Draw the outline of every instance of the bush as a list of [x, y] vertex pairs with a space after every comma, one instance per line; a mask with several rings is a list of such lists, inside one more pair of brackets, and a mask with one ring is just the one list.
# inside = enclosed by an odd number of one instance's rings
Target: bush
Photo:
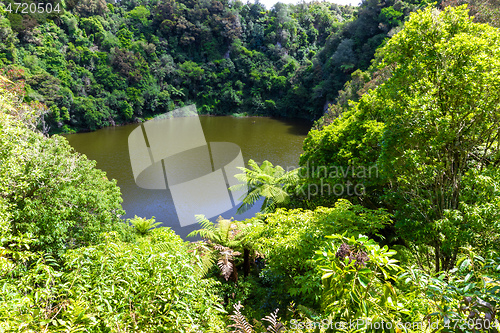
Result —
[[2, 245], [8, 249], [15, 247], [17, 242], [6, 241], [4, 236], [33, 239], [28, 248], [33, 252], [43, 250], [59, 256], [67, 249], [98, 243], [101, 239], [100, 234], [114, 229], [120, 221], [119, 217], [124, 213], [121, 206], [121, 192], [115, 180], [108, 180], [106, 173], [95, 168], [96, 162], [88, 160], [85, 156], [76, 153], [64, 138], [56, 135], [49, 138], [35, 130], [41, 112], [45, 109], [45, 105], [33, 103], [29, 104], [19, 102], [19, 97], [8, 90], [0, 89], [0, 98], [4, 104], [0, 114], [0, 196], [9, 214], [2, 237]]
[[273, 213], [260, 216], [265, 222], [262, 226], [256, 227], [251, 236], [255, 248], [264, 258], [265, 266], [260, 274], [266, 284], [271, 285], [270, 294], [281, 295], [278, 303], [285, 304], [273, 304], [267, 311], [273, 311], [275, 306], [282, 308], [293, 299], [296, 303], [315, 308], [319, 307], [321, 280], [316, 268], [317, 264], [313, 260], [315, 252], [325, 245], [327, 235], [346, 232], [350, 235], [367, 234], [375, 234], [389, 222], [389, 215], [382, 210], [372, 211], [352, 204], [346, 200], [339, 200], [333, 208], [320, 207], [313, 211], [298, 209], [290, 210], [280, 209]]
[[196, 329], [205, 332], [219, 332], [223, 330], [222, 310], [214, 291], [217, 282], [201, 278], [195, 258], [189, 252], [188, 247], [174, 232], [167, 228], [154, 229], [149, 236], [137, 239], [136, 243], [128, 243], [120, 240], [117, 233], [108, 233], [101, 244], [69, 251], [63, 256], [64, 262], [61, 268], [47, 256], [40, 256], [31, 269], [21, 269], [0, 280], [3, 287], [0, 293], [1, 304], [0, 311], [0, 330], [11, 331], [21, 327], [26, 332], [40, 331], [41, 326], [51, 331], [75, 331], [83, 328], [89, 332], [131, 331], [152, 332], [191, 332]]
[[108, 180], [105, 172], [95, 169], [95, 161], [88, 160], [85, 156], [75, 153], [64, 138], [60, 136], [46, 137], [29, 129], [26, 125], [14, 120], [11, 116], [0, 113], [1, 124], [0, 133], [0, 188], [11, 216], [10, 231], [14, 236], [29, 235], [35, 239], [31, 251], [43, 250], [59, 255], [66, 249], [93, 244], [100, 241], [100, 233], [111, 230], [119, 221], [120, 215], [124, 213], [121, 206], [121, 194], [115, 180]]

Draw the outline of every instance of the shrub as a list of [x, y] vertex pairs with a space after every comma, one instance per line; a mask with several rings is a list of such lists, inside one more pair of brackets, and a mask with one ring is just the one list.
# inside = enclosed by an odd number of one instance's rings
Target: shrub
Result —
[[[346, 232], [350, 235], [356, 235], [360, 233], [375, 234], [385, 225], [389, 223], [389, 215], [382, 210], [373, 211], [351, 204], [348, 200], [338, 200], [334, 208], [328, 208], [320, 207], [313, 211], [298, 209], [290, 210], [280, 209], [273, 213], [259, 216], [264, 220], [264, 224], [255, 228], [251, 236], [256, 249], [264, 258], [265, 266], [260, 274], [265, 283], [272, 285], [269, 292], [282, 295], [278, 303], [285, 303], [295, 299], [296, 303], [315, 308], [319, 307], [321, 280], [316, 270], [317, 265], [313, 258], [316, 251], [326, 244], [326, 236]], [[274, 304], [267, 310], [272, 311], [274, 307], [286, 308], [285, 304]]]
[[63, 257], [65, 263], [60, 267], [47, 256], [40, 256], [35, 265], [16, 276], [4, 277], [0, 282], [4, 286], [0, 293], [1, 304], [0, 311], [0, 329], [7, 331], [21, 327], [26, 332], [38, 332], [42, 327], [51, 331], [74, 331], [84, 329], [89, 332], [131, 331], [150, 332], [191, 332], [196, 330], [206, 332], [219, 332], [223, 331], [222, 310], [214, 291], [217, 281], [202, 279], [197, 262], [189, 252], [188, 246], [174, 232], [167, 228], [154, 229], [147, 237], [138, 238], [134, 244], [121, 241], [115, 232], [106, 234], [104, 241], [98, 245], [68, 251]]

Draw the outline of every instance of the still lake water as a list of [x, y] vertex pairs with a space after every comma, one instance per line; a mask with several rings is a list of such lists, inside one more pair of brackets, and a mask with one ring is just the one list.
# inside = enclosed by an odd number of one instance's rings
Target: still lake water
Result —
[[[125, 219], [136, 215], [149, 218], [155, 216], [157, 221], [162, 222], [162, 226], [170, 227], [183, 238], [191, 231], [200, 228], [197, 224], [181, 227], [173, 203], [172, 196], [168, 190], [156, 190], [144, 189], [136, 185], [130, 161], [128, 142], [129, 134], [141, 124], [133, 124], [124, 126], [104, 128], [94, 132], [66, 135], [67, 139], [77, 152], [84, 154], [90, 159], [97, 161], [97, 167], [105, 171], [109, 179], [115, 179], [122, 192], [123, 201], [122, 205], [126, 212]], [[250, 158], [260, 163], [265, 160], [284, 167], [293, 167], [298, 165], [299, 157], [302, 152], [302, 143], [312, 124], [305, 120], [288, 120], [255, 117], [241, 118], [226, 116], [217, 117], [200, 116], [200, 122], [207, 142], [230, 142], [240, 146], [245, 164]], [[236, 215], [236, 208], [221, 214], [225, 218], [234, 217], [237, 221], [253, 216], [261, 205], [256, 205], [253, 209], [241, 215]], [[198, 214], [205, 214], [201, 210]]]

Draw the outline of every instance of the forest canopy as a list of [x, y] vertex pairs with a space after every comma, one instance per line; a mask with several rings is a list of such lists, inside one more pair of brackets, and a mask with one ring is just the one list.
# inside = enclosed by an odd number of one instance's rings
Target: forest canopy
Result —
[[342, 6], [325, 2], [300, 3], [296, 5], [277, 4], [268, 10], [259, 3], [244, 3], [240, 1], [196, 1], [180, 0], [107, 2], [94, 0], [83, 0], [76, 2], [66, 1], [64, 10], [57, 14], [31, 19], [18, 13], [6, 11], [6, 4], [0, 5], [0, 65], [6, 78], [25, 83], [25, 101], [40, 101], [50, 108], [45, 120], [51, 133], [91, 130], [116, 124], [137, 121], [163, 113], [188, 103], [196, 103], [203, 113], [216, 115], [232, 113], [316, 119], [322, 115], [327, 102], [332, 102], [352, 72], [358, 69], [366, 70], [378, 46], [398, 29], [408, 14], [421, 4], [412, 0], [404, 2], [368, 0], [359, 7]]
[[[492, 1], [471, 2], [473, 17], [466, 6], [438, 8], [423, 3], [366, 1], [358, 8], [316, 3], [288, 6], [279, 4], [267, 11], [258, 3], [246, 4], [236, 1], [125, 1], [118, 3], [91, 0], [66, 2], [64, 13], [35, 20], [2, 10], [0, 24], [1, 52], [0, 109], [0, 331], [5, 332], [338, 332], [497, 332], [500, 328], [500, 30], [495, 27], [498, 8]], [[122, 220], [121, 189], [88, 159], [72, 149], [63, 136], [52, 133], [88, 129], [144, 119], [169, 108], [193, 101], [204, 105], [205, 113], [222, 114], [241, 112], [318, 118], [326, 101], [333, 101], [305, 139], [299, 168], [290, 171], [266, 161], [260, 164], [251, 160], [238, 176], [250, 189], [240, 208], [246, 209], [263, 199], [259, 214], [243, 221], [220, 217], [215, 222], [197, 214], [200, 227], [183, 240], [167, 227], [159, 228], [155, 217]], [[306, 196], [304, 188], [335, 185], [347, 188], [357, 183], [363, 192]], [[334, 170], [375, 169], [374, 174], [307, 172], [313, 166]]]

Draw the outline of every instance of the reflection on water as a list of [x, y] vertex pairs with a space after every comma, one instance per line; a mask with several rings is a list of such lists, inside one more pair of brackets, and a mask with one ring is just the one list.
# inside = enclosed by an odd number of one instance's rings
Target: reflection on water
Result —
[[[123, 207], [126, 212], [125, 218], [132, 217], [136, 215], [148, 218], [155, 216], [157, 221], [163, 222], [163, 226], [170, 227], [183, 237], [199, 226], [195, 224], [184, 227], [180, 226], [170, 191], [163, 189], [158, 190], [144, 189], [136, 185], [131, 167], [128, 144], [129, 135], [139, 124], [125, 125], [127, 126], [105, 128], [94, 132], [74, 134], [66, 136], [72, 146], [78, 151], [97, 161], [97, 167], [107, 172], [108, 177], [116, 180], [121, 189], [123, 198]], [[278, 120], [267, 118], [253, 118], [215, 117], [201, 116], [200, 120], [207, 142], [232, 142], [240, 147], [245, 163], [250, 159], [260, 162], [268, 160], [274, 164], [278, 164], [286, 168], [298, 165], [299, 156], [302, 152], [302, 143], [311, 124], [303, 120]], [[226, 218], [234, 217], [239, 220], [253, 216], [260, 206], [257, 204], [253, 209], [241, 215], [236, 215], [236, 207], [222, 214]], [[198, 214], [206, 214], [202, 210]]]

